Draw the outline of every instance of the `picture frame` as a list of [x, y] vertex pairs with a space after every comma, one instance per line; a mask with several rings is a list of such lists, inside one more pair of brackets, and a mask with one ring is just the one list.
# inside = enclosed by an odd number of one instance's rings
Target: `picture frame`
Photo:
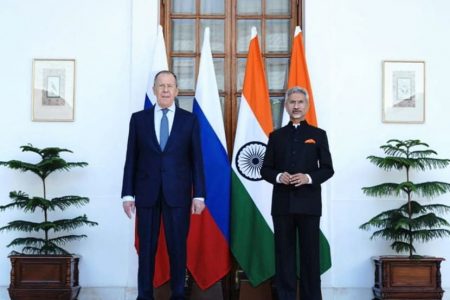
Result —
[[382, 120], [385, 123], [425, 123], [425, 61], [393, 61], [387, 60], [383, 62], [383, 97]]
[[75, 90], [75, 59], [33, 59], [32, 92], [32, 121], [69, 122], [74, 120]]

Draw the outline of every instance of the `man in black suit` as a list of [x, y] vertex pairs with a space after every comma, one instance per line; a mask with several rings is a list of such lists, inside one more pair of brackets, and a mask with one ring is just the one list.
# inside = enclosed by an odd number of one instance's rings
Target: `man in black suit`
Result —
[[131, 117], [122, 189], [123, 207], [126, 214], [130, 219], [136, 208], [139, 243], [138, 300], [144, 300], [153, 299], [153, 282], [157, 244], [162, 215], [170, 263], [171, 285], [171, 299], [185, 299], [184, 290], [186, 259], [186, 244], [190, 217], [190, 213], [200, 214], [205, 206], [204, 201], [205, 193], [203, 167], [198, 120], [195, 115], [175, 106], [174, 100], [178, 93], [176, 75], [169, 71], [162, 71], [155, 75], [153, 90], [158, 102], [150, 109], [134, 113]]
[[274, 226], [276, 266], [275, 282], [279, 300], [295, 300], [297, 287], [296, 272], [296, 249], [297, 233], [300, 249], [300, 300], [321, 300], [319, 243], [321, 207], [321, 184], [334, 174], [331, 156], [325, 131], [309, 125], [305, 120], [305, 116], [309, 108], [308, 93], [304, 88], [295, 87], [288, 90], [285, 97], [285, 107], [290, 117], [289, 124], [271, 133], [269, 139], [261, 172], [262, 178], [274, 185], [272, 203], [272, 215]]

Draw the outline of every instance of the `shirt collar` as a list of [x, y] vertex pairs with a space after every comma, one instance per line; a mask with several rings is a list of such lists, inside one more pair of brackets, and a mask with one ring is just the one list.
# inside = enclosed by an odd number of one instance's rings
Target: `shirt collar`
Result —
[[[175, 105], [175, 101], [174, 101], [171, 106], [167, 107], [169, 111], [174, 112], [176, 107]], [[161, 111], [163, 109], [158, 103], [157, 101], [155, 105], [155, 110], [157, 111]]]

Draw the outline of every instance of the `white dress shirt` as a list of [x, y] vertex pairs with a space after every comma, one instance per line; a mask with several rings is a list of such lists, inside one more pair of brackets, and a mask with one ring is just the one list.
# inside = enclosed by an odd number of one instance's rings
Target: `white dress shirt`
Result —
[[[158, 142], [159, 144], [160, 142], [160, 131], [161, 119], [163, 115], [163, 114], [161, 106], [160, 107], [158, 103], [155, 104], [154, 115], [154, 126], [156, 135]], [[169, 137], [171, 131], [174, 119], [175, 111], [176, 106], [174, 102], [171, 106], [167, 107], [168, 110], [167, 115], [168, 121]]]

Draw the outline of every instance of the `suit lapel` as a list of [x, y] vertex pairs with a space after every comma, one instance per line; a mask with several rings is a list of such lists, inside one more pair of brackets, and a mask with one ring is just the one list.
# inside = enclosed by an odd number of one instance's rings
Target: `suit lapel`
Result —
[[182, 120], [180, 120], [181, 116], [179, 112], [179, 108], [177, 107], [175, 107], [173, 124], [166, 144], [165, 149], [168, 149], [176, 138], [177, 137], [173, 137], [176, 136], [177, 132], [180, 132], [182, 124], [183, 124]]
[[149, 140], [151, 141], [152, 146], [156, 148], [157, 149], [161, 150], [156, 134], [155, 129], [155, 122], [154, 118], [155, 112], [155, 106], [152, 106], [151, 108], [147, 110], [148, 117], [147, 118], [147, 128], [149, 128], [148, 132], [149, 136]]

